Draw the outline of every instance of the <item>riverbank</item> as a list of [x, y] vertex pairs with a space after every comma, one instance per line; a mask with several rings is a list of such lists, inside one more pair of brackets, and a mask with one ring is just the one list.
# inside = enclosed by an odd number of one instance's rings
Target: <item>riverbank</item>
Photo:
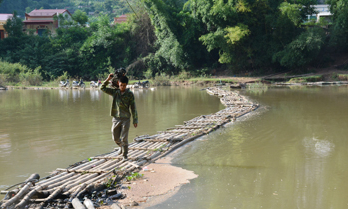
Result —
[[[316, 72], [309, 73], [303, 74], [293, 74], [290, 72], [280, 73], [263, 76], [253, 77], [234, 77], [222, 76], [200, 77], [180, 79], [176, 77], [172, 77], [168, 76], [166, 77], [156, 78], [148, 80], [151, 87], [158, 86], [189, 86], [194, 85], [203, 86], [207, 86], [230, 85], [232, 89], [234, 87], [240, 88], [241, 87], [245, 87], [249, 85], [254, 85], [254, 83], [261, 83], [269, 85], [279, 86], [280, 85], [284, 86], [291, 85], [325, 85], [346, 84], [348, 81], [348, 73], [346, 70], [330, 69], [323, 69]], [[82, 89], [79, 87], [59, 87], [59, 83], [51, 81], [45, 83], [41, 86], [36, 86], [14, 85], [8, 85], [4, 88], [11, 89], [34, 89], [38, 90], [47, 89]], [[84, 82], [87, 84], [85, 89], [97, 89], [89, 86], [89, 81]], [[140, 81], [138, 80], [131, 80], [128, 85], [132, 85], [135, 83]], [[140, 80], [142, 82], [146, 80]], [[5, 90], [3, 87], [1, 90]]]
[[[120, 190], [126, 197], [125, 199], [121, 199], [116, 203], [122, 206], [138, 206], [135, 208], [144, 208], [152, 206], [160, 203], [171, 197], [179, 191], [181, 185], [189, 183], [193, 179], [199, 177], [191, 171], [190, 171], [171, 165], [172, 157], [166, 157], [161, 159], [160, 159], [155, 162], [148, 165], [143, 170], [139, 172], [143, 177], [138, 179], [134, 181], [129, 182], [128, 186], [123, 186]], [[110, 206], [104, 206], [100, 208], [113, 208]]]

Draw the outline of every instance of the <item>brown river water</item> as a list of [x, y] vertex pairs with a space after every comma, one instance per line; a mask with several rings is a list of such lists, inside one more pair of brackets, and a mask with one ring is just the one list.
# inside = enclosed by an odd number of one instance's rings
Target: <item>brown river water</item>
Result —
[[[262, 105], [258, 110], [218, 130], [187, 145], [174, 156], [173, 164], [192, 171], [199, 176], [188, 184], [183, 185], [173, 197], [151, 208], [253, 208], [291, 209], [296, 208], [311, 209], [348, 208], [348, 153], [348, 110], [348, 86], [336, 86], [334, 87], [305, 87], [256, 89], [241, 91], [253, 101]], [[112, 151], [114, 145], [110, 134], [111, 122], [109, 111], [111, 100], [108, 96], [97, 90], [12, 90], [0, 92], [0, 189], [2, 190], [13, 184], [23, 181], [32, 173], [38, 173], [43, 177], [56, 168], [65, 168], [69, 165], [92, 156]], [[139, 114], [139, 128], [130, 128], [130, 142], [136, 135], [153, 134], [182, 123], [199, 115], [213, 113], [223, 108], [217, 97], [211, 96], [197, 88], [167, 87], [153, 90], [135, 91], [136, 100]]]
[[[111, 152], [116, 146], [111, 138], [111, 122], [112, 118], [109, 114], [112, 98], [99, 90], [9, 90], [0, 92], [0, 190], [4, 190], [9, 186], [23, 181], [33, 173], [39, 173], [42, 178], [57, 168], [65, 168], [74, 163], [100, 154]], [[131, 126], [129, 136], [130, 143], [138, 135], [147, 134], [151, 135], [175, 126], [200, 115], [213, 113], [224, 108], [217, 97], [208, 95], [205, 91], [200, 91], [201, 88], [164, 87], [153, 90], [134, 90], [139, 119], [138, 128]]]

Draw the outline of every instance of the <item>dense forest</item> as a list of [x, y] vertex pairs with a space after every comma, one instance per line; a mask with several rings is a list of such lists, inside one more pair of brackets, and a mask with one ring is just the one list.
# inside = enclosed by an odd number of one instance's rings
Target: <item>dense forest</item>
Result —
[[[138, 78], [155, 76], [157, 74], [175, 75], [185, 72], [195, 76], [209, 75], [220, 69], [232, 75], [242, 72], [252, 72], [254, 75], [295, 69], [304, 72], [311, 66], [320, 67], [331, 61], [335, 54], [346, 52], [348, 44], [348, 0], [329, 0], [330, 9], [333, 16], [331, 21], [307, 22], [307, 16], [316, 13], [311, 5], [316, 4], [316, 0], [266, 0], [190, 0], [186, 1], [170, 0], [152, 0], [130, 1], [130, 5], [122, 1], [86, 1], [62, 0], [50, 5], [48, 0], [37, 1], [27, 0], [18, 0], [16, 7], [33, 7], [54, 8], [60, 5], [92, 5], [75, 10], [72, 21], [66, 21], [66, 27], [60, 27], [55, 35], [47, 34], [43, 37], [21, 33], [22, 22], [20, 17], [15, 17], [6, 24], [10, 37], [0, 41], [0, 58], [2, 62], [22, 64], [41, 73], [44, 79], [54, 79], [66, 72], [71, 76], [93, 79], [104, 73], [110, 72], [121, 66], [127, 67], [128, 75]], [[109, 21], [116, 11], [130, 13], [128, 22], [115, 25]], [[16, 0], [3, 0], [0, 9], [7, 8]], [[88, 15], [89, 7], [99, 14], [92, 17]], [[110, 7], [105, 5], [109, 2], [114, 2]], [[89, 20], [95, 18], [94, 22]]]

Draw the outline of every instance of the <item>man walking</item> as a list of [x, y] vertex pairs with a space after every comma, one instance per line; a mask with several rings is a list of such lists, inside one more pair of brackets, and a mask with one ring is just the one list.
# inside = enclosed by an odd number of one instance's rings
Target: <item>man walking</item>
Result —
[[128, 78], [125, 76], [121, 76], [118, 80], [118, 84], [119, 88], [111, 88], [107, 87], [107, 86], [114, 75], [111, 73], [106, 80], [102, 83], [101, 90], [105, 93], [111, 95], [113, 98], [111, 110], [111, 116], [113, 117], [112, 122], [112, 137], [115, 142], [119, 147], [118, 154], [123, 154], [123, 159], [126, 160], [128, 152], [128, 134], [130, 126], [130, 118], [132, 114], [134, 128], [136, 128], [138, 123], [138, 117], [135, 103], [134, 94], [130, 90], [126, 88], [128, 83]]

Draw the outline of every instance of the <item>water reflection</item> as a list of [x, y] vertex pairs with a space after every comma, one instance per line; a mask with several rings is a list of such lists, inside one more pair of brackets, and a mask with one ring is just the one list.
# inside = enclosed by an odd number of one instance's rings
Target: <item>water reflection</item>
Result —
[[99, 101], [101, 97], [101, 91], [97, 89], [92, 89], [88, 92], [90, 92], [90, 95], [91, 101]]
[[69, 97], [71, 91], [67, 89], [59, 89], [59, 93], [60, 101], [68, 101]]
[[9, 137], [9, 134], [0, 133], [0, 157], [4, 157], [8, 156], [11, 152], [12, 145]]

